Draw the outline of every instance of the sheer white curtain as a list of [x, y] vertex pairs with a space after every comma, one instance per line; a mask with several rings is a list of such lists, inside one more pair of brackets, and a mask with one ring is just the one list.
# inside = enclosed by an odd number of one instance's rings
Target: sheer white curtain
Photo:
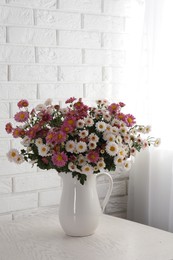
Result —
[[[131, 76], [131, 89], [135, 84], [136, 96], [136, 108], [138, 112], [138, 118], [148, 121], [152, 126], [152, 133], [154, 136], [161, 137], [162, 143], [159, 149], [152, 148], [148, 151], [144, 151], [137, 156], [135, 163], [130, 173], [128, 204], [128, 219], [173, 232], [173, 143], [172, 139], [173, 119], [172, 113], [173, 109], [173, 97], [171, 93], [171, 88], [173, 88], [173, 15], [172, 17], [173, 4], [173, 0], [142, 0], [143, 16], [140, 16], [140, 22], [137, 28], [135, 37], [130, 40], [138, 45], [137, 53], [132, 49], [130, 55], [136, 57], [134, 66], [127, 66], [127, 70]], [[140, 117], [145, 113], [145, 118]], [[139, 17], [135, 16], [136, 22]], [[139, 76], [135, 78], [135, 73]]]

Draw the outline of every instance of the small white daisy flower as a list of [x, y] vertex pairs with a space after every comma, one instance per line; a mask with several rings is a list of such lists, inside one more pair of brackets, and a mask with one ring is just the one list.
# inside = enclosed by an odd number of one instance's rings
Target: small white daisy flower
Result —
[[111, 130], [112, 133], [116, 135], [120, 134], [119, 133], [119, 129], [115, 126], [113, 126]]
[[119, 148], [117, 144], [114, 142], [109, 142], [106, 146], [106, 152], [111, 156], [115, 156], [118, 152]]
[[136, 154], [136, 150], [133, 146], [130, 150], [130, 154], [133, 156], [137, 155]]
[[97, 143], [92, 141], [90, 141], [88, 145], [89, 149], [92, 150], [96, 148], [97, 147]]
[[104, 160], [100, 160], [97, 162], [97, 166], [99, 170], [104, 169], [106, 165], [105, 164]]
[[123, 136], [127, 134], [127, 128], [125, 127], [120, 127], [119, 132], [121, 132], [121, 136], [122, 134]]
[[46, 156], [49, 150], [49, 147], [47, 145], [43, 144], [38, 147], [38, 152], [40, 156]]
[[85, 165], [86, 161], [86, 159], [83, 155], [79, 155], [78, 162], [79, 166], [81, 166]]
[[96, 123], [96, 129], [100, 132], [104, 132], [106, 129], [106, 123], [101, 121], [100, 121]]
[[28, 147], [30, 145], [31, 139], [27, 136], [26, 136], [22, 139], [21, 143], [24, 147]]
[[76, 122], [76, 127], [79, 128], [83, 128], [85, 124], [84, 120], [80, 119]]
[[124, 165], [124, 169], [125, 171], [129, 171], [131, 168], [131, 162], [130, 161], [126, 161], [122, 164]]
[[106, 132], [107, 131], [111, 132], [112, 130], [112, 126], [109, 124], [107, 124], [106, 128]]
[[125, 150], [126, 149], [120, 148], [119, 147], [118, 156], [124, 158], [125, 158], [125, 157], [127, 153]]
[[42, 104], [38, 104], [35, 108], [36, 111], [41, 111], [46, 110], [46, 105]]
[[122, 165], [123, 163], [123, 158], [119, 156], [116, 156], [114, 159], [114, 164], [118, 166]]
[[41, 138], [37, 138], [35, 141], [36, 146], [38, 147], [43, 144], [43, 140]]
[[20, 164], [24, 162], [25, 161], [22, 155], [18, 155], [18, 156], [14, 158], [14, 162], [18, 164]]
[[87, 150], [87, 146], [85, 142], [81, 141], [76, 144], [76, 149], [77, 153], [82, 153], [86, 151]]
[[79, 132], [79, 136], [82, 138], [86, 138], [88, 135], [88, 130], [82, 130]]
[[160, 145], [161, 141], [161, 139], [159, 138], [157, 138], [154, 143], [154, 147], [158, 147]]
[[70, 140], [66, 142], [65, 147], [66, 151], [72, 153], [74, 152], [75, 146], [75, 142], [71, 140]]
[[122, 142], [122, 138], [119, 134], [116, 138], [116, 142], [119, 144], [123, 143]]
[[17, 149], [12, 149], [7, 153], [7, 157], [10, 162], [15, 161], [15, 160], [19, 155], [19, 153]]
[[151, 132], [151, 126], [149, 125], [145, 127], [145, 133], [147, 133]]
[[106, 141], [110, 142], [114, 142], [115, 140], [115, 136], [112, 134], [107, 134], [106, 137]]
[[104, 114], [103, 117], [106, 122], [110, 122], [111, 118], [112, 117], [108, 114]]
[[87, 116], [84, 120], [86, 125], [89, 127], [93, 126], [94, 122], [92, 118], [88, 117]]
[[124, 142], [128, 144], [131, 140], [130, 139], [130, 135], [129, 134], [125, 134], [124, 137]]
[[68, 167], [69, 170], [73, 172], [74, 170], [75, 172], [77, 168], [76, 165], [73, 164], [75, 163], [69, 162]]
[[94, 170], [92, 166], [88, 164], [84, 164], [86, 165], [82, 166], [82, 173], [87, 174], [93, 174]]
[[52, 100], [53, 99], [49, 98], [44, 102], [44, 106], [45, 105], [47, 106], [52, 105]]
[[89, 138], [89, 141], [92, 141], [97, 143], [99, 139], [99, 138], [96, 134], [92, 133], [93, 134], [90, 134], [88, 138]]

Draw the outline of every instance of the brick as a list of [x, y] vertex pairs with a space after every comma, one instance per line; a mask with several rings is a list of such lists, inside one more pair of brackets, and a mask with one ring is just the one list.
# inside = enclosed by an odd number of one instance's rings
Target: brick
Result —
[[32, 165], [29, 163], [27, 163], [25, 162], [19, 165], [12, 162], [9, 162], [7, 158], [5, 157], [0, 157], [0, 166], [1, 164], [0, 171], [0, 176], [5, 175], [5, 176], [8, 175], [12, 175], [20, 173], [24, 173], [28, 172], [27, 173], [36, 171], [36, 167], [33, 167], [32, 169]]
[[106, 207], [106, 213], [108, 213], [123, 212], [127, 210], [127, 196], [117, 197], [114, 196], [110, 197], [109, 201]]
[[36, 99], [37, 95], [37, 86], [36, 84], [24, 83], [23, 84], [21, 83], [16, 84], [12, 83], [7, 83], [9, 84], [3, 84], [2, 86], [6, 87], [6, 88], [8, 91], [8, 98], [11, 99], [18, 99], [16, 100], [23, 99]]
[[1, 110], [0, 114], [0, 118], [9, 118], [9, 103], [5, 102], [0, 102], [0, 112]]
[[123, 83], [125, 81], [124, 74], [124, 70], [121, 68], [109, 67], [105, 67], [104, 70], [103, 75], [104, 73], [103, 78], [103, 80], [106, 81], [117, 83]]
[[0, 62], [7, 62], [5, 63], [12, 62], [21, 62], [30, 63], [35, 61], [35, 55], [34, 48], [32, 47], [14, 46], [2, 45], [0, 47]]
[[102, 35], [103, 41], [103, 47], [113, 49], [119, 50], [123, 50], [126, 49], [126, 35], [118, 33], [117, 34], [109, 33], [103, 33], [103, 37]]
[[31, 44], [35, 45], [39, 44], [40, 45], [56, 45], [56, 30], [49, 29], [35, 28], [28, 28], [8, 27], [7, 30], [7, 38], [9, 43]]
[[41, 8], [50, 9], [48, 8], [52, 9], [56, 9], [56, 0], [8, 0], [8, 3], [11, 5], [15, 5], [34, 8]]
[[55, 190], [44, 191], [39, 193], [39, 205], [40, 207], [44, 206], [48, 206], [59, 205], [60, 203], [60, 201], [62, 190], [63, 189], [59, 188]]
[[83, 0], [59, 0], [59, 7], [60, 9], [71, 10], [69, 11], [73, 10], [85, 12], [101, 12], [101, 0]]
[[0, 26], [0, 43], [5, 43], [6, 41], [6, 31], [5, 27]]
[[109, 65], [118, 66], [122, 66], [124, 65], [125, 55], [124, 57], [124, 52], [119, 51], [103, 50], [85, 50], [85, 64], [94, 65]]
[[24, 209], [35, 208], [37, 207], [38, 199], [38, 195], [35, 191], [35, 193], [24, 194], [14, 195], [15, 194], [8, 195], [4, 196], [6, 195], [0, 197], [0, 205], [1, 205], [0, 209], [0, 213], [4, 213], [19, 210]]
[[133, 7], [136, 1], [130, 0], [104, 0], [104, 12], [107, 13], [114, 14], [112, 15], [119, 16], [127, 16], [131, 14], [131, 11], [132, 5]]
[[58, 70], [56, 66], [51, 66], [37, 65], [39, 66], [33, 65], [34, 66], [28, 65], [11, 65], [10, 68], [10, 80], [13, 81], [37, 81], [35, 82], [42, 81], [57, 81], [57, 78]]
[[7, 81], [7, 74], [8, 76], [7, 66], [5, 65], [0, 64], [0, 81]]
[[72, 13], [65, 13], [61, 12], [37, 10], [36, 15], [36, 22], [38, 26], [46, 26], [55, 27], [61, 29], [69, 29], [67, 30], [74, 29], [80, 29], [81, 25], [81, 23], [80, 14]]
[[69, 67], [61, 66], [60, 73], [60, 81], [80, 81], [84, 83], [86, 82], [95, 81], [100, 81], [102, 80], [101, 71], [101, 67], [84, 67], [80, 66], [76, 67]]
[[8, 193], [12, 192], [12, 179], [10, 178], [0, 178], [0, 194], [4, 193]]
[[8, 99], [8, 86], [7, 88], [6, 84], [2, 83], [0, 83], [0, 97], [1, 101], [3, 99]]
[[33, 25], [33, 13], [31, 9], [21, 8], [6, 6], [0, 6], [0, 23], [5, 24], [22, 25]]
[[46, 99], [49, 92], [49, 97], [55, 99], [53, 98], [58, 97], [58, 99], [66, 98], [72, 96], [74, 96], [78, 98], [83, 96], [83, 85], [81, 84], [39, 84], [38, 88], [39, 90], [39, 98], [42, 99]]
[[12, 214], [2, 214], [4, 215], [0, 215], [0, 223], [2, 223], [12, 221]]
[[89, 32], [71, 31], [59, 31], [59, 45], [61, 46], [65, 46], [73, 48], [77, 47], [78, 48], [97, 48], [101, 47], [101, 43], [100, 34], [99, 32]]
[[39, 63], [44, 63], [61, 64], [75, 65], [83, 63], [82, 62], [82, 54], [81, 50], [71, 49], [50, 48], [37, 48], [38, 54], [38, 59]]
[[9, 150], [10, 148], [10, 141], [9, 140], [5, 140], [1, 139], [0, 142], [0, 156], [6, 156], [6, 154]]
[[60, 179], [57, 173], [51, 173], [51, 169], [48, 174], [47, 171], [43, 171], [45, 172], [41, 174], [40, 173], [36, 173], [33, 175], [28, 175], [30, 176], [25, 175], [25, 176], [14, 177], [13, 181], [14, 189], [15, 192], [19, 192], [35, 190], [48, 188], [60, 186]]
[[84, 29], [91, 30], [95, 30], [108, 32], [111, 31], [115, 33], [116, 32], [123, 32], [124, 28], [124, 19], [121, 17], [112, 17], [108, 16], [90, 15], [84, 15]]
[[87, 83], [89, 84], [85, 84], [85, 97], [89, 99], [93, 99], [95, 100], [100, 98], [101, 99], [105, 98], [110, 99], [112, 96], [112, 85], [110, 84], [98, 83], [100, 84], [96, 83]]

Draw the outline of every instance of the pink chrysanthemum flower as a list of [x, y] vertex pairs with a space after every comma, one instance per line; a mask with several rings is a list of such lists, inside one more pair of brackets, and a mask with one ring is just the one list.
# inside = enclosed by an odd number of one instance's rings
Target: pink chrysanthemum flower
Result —
[[26, 111], [21, 111], [17, 113], [16, 113], [14, 117], [14, 119], [18, 122], [26, 122], [27, 121], [29, 117], [29, 113]]
[[21, 100], [17, 103], [18, 108], [19, 107], [20, 108], [24, 107], [28, 107], [29, 104], [27, 100], [23, 99]]
[[53, 131], [49, 131], [46, 137], [46, 142], [49, 144], [54, 142], [54, 132]]
[[73, 97], [72, 97], [68, 99], [67, 99], [65, 103], [67, 103], [65, 104], [71, 103], [77, 99]]
[[53, 140], [54, 140], [55, 144], [59, 144], [65, 141], [66, 139], [66, 133], [65, 133], [62, 131], [57, 131], [59, 132], [55, 133]]
[[126, 115], [124, 120], [127, 126], [130, 127], [134, 125], [136, 123], [135, 118], [133, 115], [129, 114]]
[[87, 159], [89, 162], [96, 163], [99, 159], [99, 154], [95, 151], [90, 151], [87, 155]]
[[115, 103], [112, 103], [112, 104], [108, 106], [108, 109], [111, 114], [115, 114], [115, 113], [119, 112], [120, 109], [120, 105]]
[[12, 134], [14, 138], [17, 138], [22, 136], [23, 134], [24, 136], [24, 130], [18, 127], [17, 126], [14, 130], [13, 128], [13, 133]]
[[8, 134], [12, 133], [13, 128], [11, 123], [7, 123], [5, 127], [5, 129]]
[[59, 153], [55, 153], [52, 157], [52, 161], [54, 165], [58, 167], [62, 167], [66, 165], [66, 163], [68, 160], [68, 159], [67, 155], [63, 152]]

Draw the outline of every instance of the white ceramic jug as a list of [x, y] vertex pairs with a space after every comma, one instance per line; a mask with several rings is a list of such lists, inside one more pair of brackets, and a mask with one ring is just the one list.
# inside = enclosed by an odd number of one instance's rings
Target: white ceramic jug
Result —
[[[63, 188], [60, 202], [59, 213], [59, 218], [61, 226], [66, 234], [72, 236], [87, 236], [93, 234], [98, 225], [100, 215], [103, 213], [112, 191], [113, 185], [113, 181], [111, 175], [107, 173], [103, 172], [97, 174], [93, 174], [87, 175], [87, 179], [83, 186], [76, 177], [72, 178], [72, 173], [68, 172], [69, 173], [59, 173], [63, 181]], [[106, 176], [109, 181], [109, 187], [106, 195], [101, 207], [98, 197], [96, 183], [96, 179], [100, 176]]]

